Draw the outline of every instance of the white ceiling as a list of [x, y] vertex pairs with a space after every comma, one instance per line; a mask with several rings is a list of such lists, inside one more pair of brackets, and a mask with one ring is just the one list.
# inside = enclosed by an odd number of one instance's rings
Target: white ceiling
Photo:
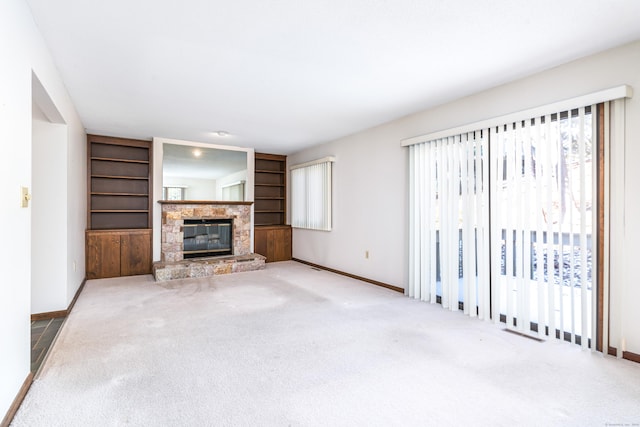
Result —
[[[594, 53], [640, 38], [640, 0], [286, 0], [179, 0], [27, 0], [88, 132], [136, 138], [164, 137], [256, 148], [264, 152], [288, 154], [310, 145], [325, 142]], [[214, 135], [217, 129], [232, 133], [227, 138]]]

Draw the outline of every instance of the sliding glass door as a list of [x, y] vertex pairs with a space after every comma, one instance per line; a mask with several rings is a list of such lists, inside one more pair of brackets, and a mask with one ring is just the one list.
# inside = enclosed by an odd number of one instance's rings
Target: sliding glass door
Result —
[[556, 113], [494, 128], [491, 133], [492, 190], [491, 215], [492, 239], [492, 290], [496, 310], [509, 327], [528, 334], [549, 335], [588, 345], [586, 339], [592, 338], [592, 286], [596, 268], [595, 251], [594, 215], [597, 211], [594, 149], [597, 145], [593, 106]]
[[594, 105], [568, 111], [561, 111], [410, 146], [410, 263], [408, 295], [442, 305], [449, 310], [463, 309], [467, 315], [505, 322], [508, 328], [530, 335], [557, 337], [586, 346], [595, 335], [593, 290], [597, 275], [597, 248], [598, 200], [598, 131]]

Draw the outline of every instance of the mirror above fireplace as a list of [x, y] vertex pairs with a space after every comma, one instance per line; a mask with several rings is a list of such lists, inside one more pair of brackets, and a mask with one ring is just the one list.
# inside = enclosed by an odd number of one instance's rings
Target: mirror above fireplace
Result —
[[247, 153], [243, 151], [169, 143], [164, 143], [163, 147], [162, 170], [162, 181], [163, 189], [162, 200], [194, 200], [243, 201], [247, 200], [246, 196], [247, 166]]

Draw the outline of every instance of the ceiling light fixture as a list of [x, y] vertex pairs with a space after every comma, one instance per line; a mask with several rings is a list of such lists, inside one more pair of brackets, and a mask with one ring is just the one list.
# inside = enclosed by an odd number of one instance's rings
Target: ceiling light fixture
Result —
[[213, 132], [216, 136], [223, 137], [231, 136], [230, 135], [230, 133], [226, 131], [222, 130], [217, 131]]
[[195, 157], [200, 157], [202, 155], [202, 151], [199, 149], [194, 149], [192, 152]]

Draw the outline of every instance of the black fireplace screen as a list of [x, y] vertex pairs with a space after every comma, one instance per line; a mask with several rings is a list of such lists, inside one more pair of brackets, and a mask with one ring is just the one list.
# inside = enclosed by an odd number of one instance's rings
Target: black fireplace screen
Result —
[[233, 219], [185, 219], [183, 229], [183, 253], [185, 259], [200, 257], [207, 257], [233, 254], [232, 235], [233, 223]]

